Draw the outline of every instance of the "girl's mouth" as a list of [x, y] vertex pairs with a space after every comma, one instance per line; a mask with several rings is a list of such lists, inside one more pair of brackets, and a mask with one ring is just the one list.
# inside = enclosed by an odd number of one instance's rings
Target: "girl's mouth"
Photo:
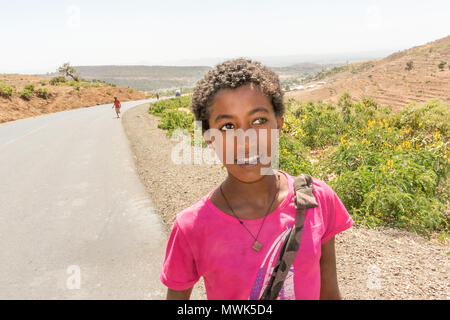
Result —
[[244, 168], [248, 168], [256, 166], [260, 163], [260, 156], [258, 155], [248, 158], [235, 159], [235, 164], [237, 164], [241, 167]]

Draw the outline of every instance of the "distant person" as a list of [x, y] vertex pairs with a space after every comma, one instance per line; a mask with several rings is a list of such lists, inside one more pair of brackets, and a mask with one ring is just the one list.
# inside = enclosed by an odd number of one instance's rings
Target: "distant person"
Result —
[[181, 96], [181, 94], [179, 90], [177, 90], [175, 94], [175, 97], [177, 97]]
[[119, 100], [118, 101], [117, 97], [114, 97], [114, 103], [112, 107], [113, 109], [115, 106], [116, 115], [117, 113], [117, 118], [120, 118], [120, 112], [121, 104]]
[[159, 99], [159, 94], [157, 92], [156, 97], [158, 101]]

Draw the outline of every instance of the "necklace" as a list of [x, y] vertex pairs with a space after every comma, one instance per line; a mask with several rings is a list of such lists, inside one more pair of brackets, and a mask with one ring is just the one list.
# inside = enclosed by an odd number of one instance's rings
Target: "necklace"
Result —
[[220, 190], [225, 201], [235, 217], [239, 222], [247, 231], [252, 237], [254, 240], [252, 247], [255, 251], [260, 251], [262, 247], [261, 243], [257, 241], [257, 239], [264, 223], [267, 216], [279, 192], [280, 177], [281, 176], [277, 175], [277, 191], [265, 215], [262, 223], [256, 236], [255, 238], [252, 233], [250, 231], [244, 224], [242, 220], [236, 215], [225, 196], [222, 189], [222, 186], [223, 182], [220, 186]]

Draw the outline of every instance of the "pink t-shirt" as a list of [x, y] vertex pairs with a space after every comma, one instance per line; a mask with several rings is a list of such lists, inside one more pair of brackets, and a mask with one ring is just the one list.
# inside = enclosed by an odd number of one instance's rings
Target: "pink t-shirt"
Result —
[[[173, 290], [185, 290], [192, 287], [203, 275], [208, 299], [241, 300], [258, 299], [266, 287], [283, 241], [294, 224], [296, 215], [294, 200], [294, 177], [281, 170], [277, 170], [287, 176], [289, 185], [289, 193], [277, 209], [269, 213], [257, 240], [264, 245], [259, 252], [251, 248], [254, 240], [236, 218], [221, 211], [207, 198], [217, 187], [196, 203], [180, 212], [176, 217], [166, 250], [166, 255], [160, 275], [161, 282]], [[300, 246], [293, 264], [286, 279], [278, 299], [320, 299], [320, 267], [321, 245], [337, 234], [351, 227], [354, 223], [338, 196], [324, 181], [313, 177], [314, 190], [313, 192], [319, 207], [306, 209], [304, 225]], [[246, 226], [255, 237], [264, 218], [252, 220], [243, 220]]]

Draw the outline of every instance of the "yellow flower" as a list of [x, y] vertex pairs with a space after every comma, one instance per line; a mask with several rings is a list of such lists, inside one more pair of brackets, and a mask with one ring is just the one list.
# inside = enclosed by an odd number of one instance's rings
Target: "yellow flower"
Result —
[[304, 119], [307, 119], [307, 114], [304, 114]]
[[286, 123], [283, 123], [282, 129], [285, 129], [286, 127]]
[[412, 147], [411, 146], [411, 142], [406, 140], [402, 142], [403, 146], [403, 147], [408, 148]]
[[289, 153], [288, 152], [287, 149], [284, 149], [283, 152], [285, 154]]
[[345, 138], [347, 134], [343, 134], [345, 135], [341, 136], [340, 141], [341, 141], [341, 145], [344, 145], [346, 143], [346, 139]]
[[380, 119], [378, 124], [381, 126], [383, 126], [383, 123]]
[[368, 127], [369, 129], [373, 127], [376, 121], [374, 120], [368, 120]]
[[440, 138], [440, 132], [438, 131], [436, 131], [434, 136], [435, 140], [439, 140]]
[[313, 139], [318, 139], [318, 136], [316, 135], [312, 136], [315, 138]]
[[422, 126], [422, 122], [419, 122], [418, 126], [421, 127]]
[[387, 164], [392, 170], [393, 166], [393, 160], [391, 159], [389, 159], [387, 163]]
[[300, 123], [300, 120], [298, 118], [294, 121], [297, 123]]
[[392, 146], [387, 142], [385, 142], [385, 146], [386, 148], [390, 148]]

